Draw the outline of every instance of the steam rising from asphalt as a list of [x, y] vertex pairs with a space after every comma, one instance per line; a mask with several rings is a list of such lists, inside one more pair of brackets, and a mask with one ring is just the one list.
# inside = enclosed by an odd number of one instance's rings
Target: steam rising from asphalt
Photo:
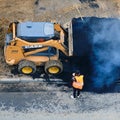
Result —
[[95, 86], [99, 88], [100, 87], [105, 86], [103, 85], [107, 86], [111, 85], [118, 77], [119, 74], [117, 70], [119, 69], [120, 65], [120, 20], [114, 19], [103, 19], [99, 20], [97, 25], [95, 25], [91, 26], [92, 29], [94, 34], [93, 35], [93, 40], [92, 38], [93, 45], [92, 52], [93, 56], [91, 56], [91, 61], [93, 65], [94, 69], [93, 69], [94, 71], [92, 76], [92, 80], [94, 81]]
[[[108, 87], [119, 77], [120, 77], [120, 71], [119, 73], [120, 67], [120, 20], [115, 18], [100, 18], [92, 17], [88, 17], [86, 18], [82, 18], [85, 20], [83, 21], [80, 19], [73, 19], [73, 28], [74, 34], [73, 32], [74, 46], [74, 54], [76, 54], [81, 58], [83, 58], [83, 61], [82, 59], [79, 61], [80, 69], [86, 69], [86, 72], [85, 70], [83, 71], [84, 73], [88, 78], [85, 80], [90, 79], [85, 83], [89, 84], [91, 80], [92, 82], [93, 83], [95, 88], [99, 88]], [[81, 64], [80, 66], [81, 62], [83, 62], [82, 65]]]

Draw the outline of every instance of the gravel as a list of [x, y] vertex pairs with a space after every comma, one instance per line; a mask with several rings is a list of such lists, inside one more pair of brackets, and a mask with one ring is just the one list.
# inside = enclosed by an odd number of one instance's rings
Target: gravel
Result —
[[119, 93], [103, 93], [99, 94], [90, 92], [85, 92], [84, 90], [81, 94], [81, 97], [77, 99], [71, 99], [70, 96], [72, 94], [72, 90], [71, 88], [67, 88], [67, 90], [62, 90], [63, 86], [62, 87], [58, 87], [54, 85], [47, 85], [41, 92], [39, 88], [37, 92], [31, 92], [27, 91], [21, 92], [9, 92], [9, 90], [5, 92], [3, 91], [0, 92], [0, 120], [6, 120], [10, 119], [15, 120], [13, 119], [24, 120], [29, 120], [27, 119], [36, 120], [40, 119], [45, 120], [52, 120], [56, 119], [58, 120], [62, 118], [64, 120], [71, 120], [81, 118], [81, 120], [83, 119], [88, 120], [98, 120], [100, 119], [105, 120], [109, 119], [110, 120], [119, 120], [120, 114], [120, 97]]

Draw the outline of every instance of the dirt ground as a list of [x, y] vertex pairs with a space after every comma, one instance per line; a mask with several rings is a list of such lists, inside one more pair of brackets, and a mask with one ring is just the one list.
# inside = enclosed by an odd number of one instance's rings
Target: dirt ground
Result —
[[[19, 21], [55, 21], [61, 24], [66, 27], [67, 24], [72, 18], [77, 17], [81, 17], [88, 16], [107, 17], [115, 17], [119, 18], [120, 16], [120, 0], [58, 0], [26, 0], [9, 0], [11, 1], [5, 0], [0, 0], [0, 50], [0, 77], [5, 77], [6, 75], [10, 77], [11, 75], [11, 67], [6, 64], [4, 60], [3, 52], [4, 40], [5, 33], [8, 26], [10, 22], [18, 20]], [[3, 70], [4, 68], [4, 72]]]

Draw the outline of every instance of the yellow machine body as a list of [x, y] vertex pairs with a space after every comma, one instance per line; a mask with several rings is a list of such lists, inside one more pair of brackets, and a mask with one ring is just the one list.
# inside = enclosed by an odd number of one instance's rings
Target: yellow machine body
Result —
[[[47, 40], [42, 39], [44, 38], [40, 38], [40, 40], [36, 41], [27, 41], [18, 37], [17, 36], [17, 25], [19, 24], [14, 22], [10, 24], [8, 29], [7, 34], [11, 34], [12, 36], [9, 42], [5, 43], [4, 50], [4, 54], [6, 63], [10, 65], [18, 65], [21, 61], [26, 60], [24, 61], [29, 61], [33, 62], [36, 66], [40, 66], [45, 65], [46, 62], [49, 61], [53, 60], [57, 61], [58, 60], [59, 62], [59, 50], [65, 54], [67, 56], [69, 56], [69, 51], [68, 47], [64, 44], [65, 36], [65, 32], [63, 28], [58, 24], [55, 23], [54, 25], [54, 29], [59, 35], [59, 39], [52, 39], [54, 38]], [[35, 55], [35, 54], [43, 52], [49, 50], [49, 46], [50, 47], [54, 48], [56, 52], [55, 54], [50, 56], [51, 55]], [[48, 70], [51, 71], [54, 69], [56, 69], [55, 66], [51, 66], [53, 67]], [[30, 50], [28, 51], [27, 51], [23, 48], [26, 48]], [[29, 67], [28, 65], [26, 69], [29, 69], [31, 71], [28, 67]], [[24, 71], [25, 71], [25, 69], [21, 69]], [[58, 71], [57, 69], [56, 71]], [[53, 73], [54, 75], [54, 72]]]

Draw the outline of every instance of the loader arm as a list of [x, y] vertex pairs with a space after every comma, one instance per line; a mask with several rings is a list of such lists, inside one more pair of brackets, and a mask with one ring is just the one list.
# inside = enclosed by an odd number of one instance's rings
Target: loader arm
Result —
[[42, 52], [48, 50], [48, 47], [43, 47], [45, 48], [36, 49], [38, 50], [33, 50], [29, 52], [25, 52], [24, 55], [25, 57], [30, 55], [35, 54], [39, 52]]
[[[41, 46], [41, 48], [44, 47], [50, 47], [48, 46], [53, 47], [60, 50], [61, 51], [67, 56], [69, 56], [68, 48], [58, 40], [53, 40], [53, 39], [43, 42], [38, 42], [40, 43], [36, 42], [29, 42], [22, 40], [18, 38], [14, 38], [16, 39], [11, 41], [11, 45], [15, 46], [13, 45], [21, 47], [25, 47], [29, 46], [27, 47], [34, 46]], [[36, 49], [36, 54], [38, 52]], [[31, 54], [33, 54], [32, 51]], [[34, 52], [35, 54], [35, 51]]]

